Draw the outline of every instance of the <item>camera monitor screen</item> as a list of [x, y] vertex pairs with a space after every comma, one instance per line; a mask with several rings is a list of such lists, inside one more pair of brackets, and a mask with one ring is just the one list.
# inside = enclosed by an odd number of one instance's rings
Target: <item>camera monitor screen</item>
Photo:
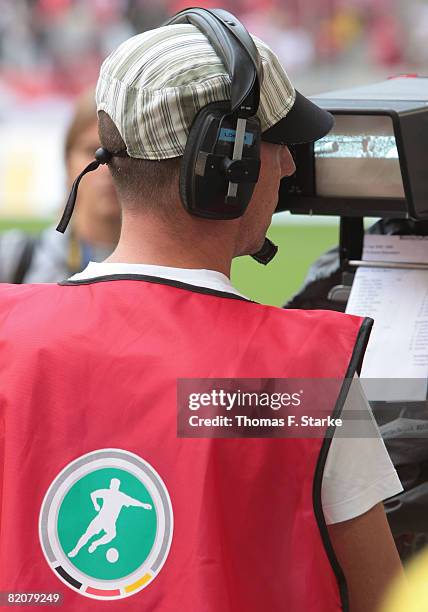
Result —
[[389, 116], [371, 115], [335, 115], [335, 128], [326, 136], [314, 144], [316, 190], [317, 196], [334, 197], [377, 198], [401, 198], [405, 197], [397, 147], [392, 120]]

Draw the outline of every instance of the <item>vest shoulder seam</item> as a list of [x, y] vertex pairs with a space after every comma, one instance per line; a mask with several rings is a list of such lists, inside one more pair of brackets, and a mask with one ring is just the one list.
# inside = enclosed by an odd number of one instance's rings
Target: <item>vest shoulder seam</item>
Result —
[[257, 303], [247, 298], [230, 292], [218, 290], [207, 287], [203, 287], [172, 279], [148, 275], [136, 274], [114, 274], [110, 275], [105, 275], [86, 279], [66, 280], [59, 282], [58, 285], [63, 286], [76, 286], [123, 280], [141, 281], [150, 283], [170, 286], [198, 293], [239, 300], [251, 303]]

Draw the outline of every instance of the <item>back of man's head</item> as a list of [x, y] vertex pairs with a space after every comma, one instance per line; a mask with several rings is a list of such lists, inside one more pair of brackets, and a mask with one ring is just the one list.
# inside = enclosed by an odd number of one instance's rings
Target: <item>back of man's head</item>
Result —
[[[226, 109], [230, 107], [232, 84], [230, 75], [205, 34], [192, 24], [181, 23], [163, 26], [128, 39], [103, 62], [96, 90], [96, 96], [101, 144], [111, 152], [121, 152], [109, 164], [124, 207], [137, 207], [137, 201], [144, 207], [159, 207], [179, 200], [179, 186], [180, 165], [192, 125], [199, 111], [211, 103], [224, 102]], [[263, 140], [278, 144], [292, 144], [317, 140], [332, 127], [331, 117], [296, 91], [273, 51], [259, 39], [252, 37], [260, 58], [260, 101], [257, 112]]]
[[[101, 69], [96, 96], [100, 122], [100, 137], [102, 145], [110, 151], [125, 150], [132, 160], [144, 160], [144, 163], [132, 163], [129, 159], [117, 157], [111, 167], [120, 194], [128, 200], [137, 197], [141, 200], [170, 196], [169, 187], [176, 189], [179, 170], [179, 161], [184, 152], [191, 125], [200, 109], [212, 102], [229, 101], [231, 94], [231, 79], [223, 63], [204, 34], [191, 24], [178, 24], [165, 26], [133, 37], [125, 42], [105, 60]], [[296, 99], [296, 93], [274, 53], [261, 41], [254, 38], [263, 65], [263, 77], [258, 115], [262, 132], [269, 134], [270, 129], [287, 116]]]
[[[123, 208], [133, 210], [144, 207], [145, 211], [161, 212], [168, 214], [172, 214], [178, 198], [178, 183], [181, 159], [177, 157], [165, 160], [150, 160], [121, 155], [113, 157], [109, 165]], [[126, 151], [126, 145], [118, 129], [108, 114], [99, 110], [98, 117], [99, 132], [101, 145], [110, 152]]]

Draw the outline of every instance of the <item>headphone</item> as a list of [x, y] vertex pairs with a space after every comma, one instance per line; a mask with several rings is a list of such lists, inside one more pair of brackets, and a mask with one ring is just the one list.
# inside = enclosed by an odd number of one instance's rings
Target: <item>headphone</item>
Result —
[[209, 104], [199, 111], [191, 126], [181, 164], [179, 185], [181, 200], [186, 210], [192, 215], [212, 219], [234, 219], [243, 215], [249, 203], [259, 176], [261, 130], [259, 121], [256, 115], [259, 105], [262, 68], [257, 48], [246, 29], [233, 15], [222, 9], [203, 9], [194, 8], [184, 10], [167, 21], [165, 25], [189, 23], [197, 27], [207, 38], [226, 68], [231, 80], [231, 99]]
[[[179, 186], [181, 200], [185, 209], [192, 215], [205, 218], [222, 220], [240, 218], [247, 208], [259, 177], [260, 163], [261, 127], [257, 116], [263, 72], [261, 59], [254, 41], [242, 23], [232, 14], [222, 9], [209, 9], [191, 8], [182, 11], [167, 21], [165, 25], [189, 23], [197, 27], [207, 38], [226, 68], [231, 80], [231, 99], [208, 104], [199, 111], [191, 126], [181, 164]], [[261, 250], [252, 256], [260, 263], [267, 264], [275, 256], [278, 248], [267, 237]]]
[[[241, 217], [247, 208], [259, 176], [260, 162], [261, 126], [256, 114], [259, 106], [261, 84], [263, 76], [262, 64], [256, 45], [245, 27], [230, 13], [222, 9], [210, 9], [193, 8], [182, 10], [163, 25], [182, 24], [186, 23], [194, 25], [206, 36], [223, 63], [231, 79], [231, 99], [209, 104], [200, 109], [191, 126], [181, 163], [179, 185], [180, 197], [184, 207], [191, 215], [208, 219], [227, 220]], [[113, 155], [124, 155], [122, 151], [112, 153], [102, 148], [97, 150], [94, 161], [76, 178], [62, 218], [57, 229], [63, 232], [68, 224], [74, 205], [80, 180], [85, 173], [96, 169], [100, 164], [109, 163]], [[262, 249], [252, 256], [260, 263], [267, 264], [276, 254], [277, 248], [267, 237]]]

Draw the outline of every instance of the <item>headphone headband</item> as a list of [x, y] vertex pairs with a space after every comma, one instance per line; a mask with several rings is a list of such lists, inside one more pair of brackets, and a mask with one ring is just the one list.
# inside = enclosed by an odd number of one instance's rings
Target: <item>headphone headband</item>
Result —
[[170, 25], [184, 23], [189, 23], [195, 26], [205, 35], [216, 52], [223, 62], [231, 80], [231, 112], [243, 117], [248, 117], [256, 115], [258, 109], [260, 97], [260, 87], [262, 79], [262, 66], [258, 51], [253, 40], [241, 23], [230, 13], [222, 9], [211, 9], [191, 8], [182, 11], [167, 21], [164, 25]]

